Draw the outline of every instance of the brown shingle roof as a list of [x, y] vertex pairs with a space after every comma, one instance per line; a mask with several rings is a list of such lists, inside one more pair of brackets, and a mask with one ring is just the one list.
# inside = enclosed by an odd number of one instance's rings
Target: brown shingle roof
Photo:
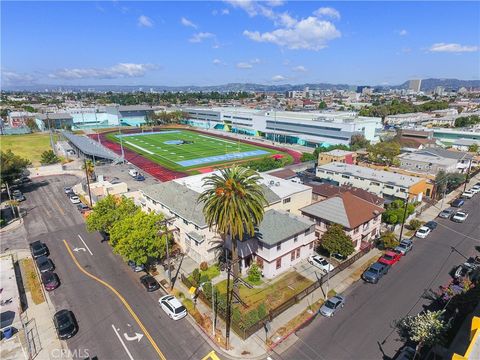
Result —
[[312, 187], [312, 193], [328, 198], [342, 193], [349, 192], [360, 198], [372, 203], [378, 206], [382, 206], [384, 203], [384, 199], [378, 196], [363, 189], [351, 186], [341, 185], [343, 186], [336, 186], [329, 184], [324, 184], [314, 185], [306, 184]]
[[356, 196], [350, 192], [346, 192], [341, 195], [345, 209], [347, 215], [351, 226], [350, 228], [354, 228], [370, 220], [379, 214], [383, 213], [385, 211], [383, 208], [376, 205], [368, 201], [363, 199]]
[[269, 175], [277, 177], [283, 179], [289, 179], [297, 176], [296, 172], [292, 171], [294, 170], [286, 169], [282, 169], [284, 170], [273, 171], [275, 172], [270, 172]]

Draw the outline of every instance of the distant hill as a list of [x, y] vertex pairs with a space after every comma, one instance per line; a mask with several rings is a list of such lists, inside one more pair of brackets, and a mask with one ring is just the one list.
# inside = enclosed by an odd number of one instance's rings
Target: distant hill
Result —
[[[134, 85], [129, 86], [121, 85], [92, 85], [88, 86], [76, 85], [46, 85], [38, 84], [32, 85], [4, 86], [3, 90], [18, 91], [55, 91], [60, 89], [64, 91], [98, 91], [102, 92], [107, 91], [121, 92], [144, 91], [148, 91], [193, 92], [204, 91], [208, 92], [215, 91], [221, 92], [236, 91], [249, 91], [260, 92], [264, 91], [273, 92], [279, 92], [301, 90], [307, 87], [311, 90], [355, 90], [358, 85], [322, 83], [307, 83], [294, 85], [290, 84], [277, 84], [273, 85], [250, 83], [228, 83], [228, 84], [205, 86], [180, 86]], [[433, 91], [437, 86], [441, 86], [448, 90], [457, 90], [462, 87], [468, 88], [480, 88], [480, 80], [439, 79], [432, 78], [422, 80], [421, 91]], [[376, 89], [404, 89], [408, 88], [408, 80], [402, 84], [389, 86], [380, 86], [370, 85]]]

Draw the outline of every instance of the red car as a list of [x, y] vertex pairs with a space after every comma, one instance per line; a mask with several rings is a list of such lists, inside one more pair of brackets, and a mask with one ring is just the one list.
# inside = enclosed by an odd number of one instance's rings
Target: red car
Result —
[[392, 251], [387, 251], [383, 256], [379, 258], [378, 262], [388, 265], [392, 265], [398, 262], [403, 254]]

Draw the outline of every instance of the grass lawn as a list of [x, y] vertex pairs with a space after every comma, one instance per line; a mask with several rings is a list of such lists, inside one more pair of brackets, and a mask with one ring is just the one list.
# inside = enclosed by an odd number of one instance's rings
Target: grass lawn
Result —
[[17, 155], [29, 159], [32, 163], [33, 166], [40, 166], [40, 160], [42, 152], [51, 149], [50, 144], [50, 135], [47, 133], [32, 133], [34, 134], [16, 135], [2, 135], [0, 138], [0, 142], [2, 151], [10, 149]]
[[212, 265], [205, 271], [200, 271], [201, 276], [206, 275], [211, 280], [216, 277], [220, 275], [220, 271], [218, 266], [216, 265]]
[[[302, 291], [314, 282], [296, 272], [289, 272], [273, 282], [265, 282], [262, 286], [249, 289], [241, 284], [239, 288], [240, 298], [248, 305], [250, 309], [255, 308], [263, 302], [266, 306], [268, 310], [273, 309], [295, 295]], [[221, 293], [226, 293], [226, 280], [221, 282], [216, 286]], [[238, 309], [242, 310], [241, 305]]]
[[239, 141], [222, 139], [214, 136], [202, 134], [182, 129], [183, 130], [166, 130], [161, 132], [132, 134], [125, 135], [120, 138], [116, 133], [107, 134], [107, 138], [118, 143], [122, 141], [124, 146], [163, 166], [172, 170], [183, 171], [193, 171], [200, 168], [239, 161], [252, 160], [279, 153], [270, 149], [244, 143]]
[[25, 282], [26, 288], [31, 292], [32, 299], [35, 304], [39, 304], [45, 302], [44, 298], [41, 286], [42, 286], [36, 272], [34, 263], [32, 259], [21, 259], [21, 265], [25, 278]]

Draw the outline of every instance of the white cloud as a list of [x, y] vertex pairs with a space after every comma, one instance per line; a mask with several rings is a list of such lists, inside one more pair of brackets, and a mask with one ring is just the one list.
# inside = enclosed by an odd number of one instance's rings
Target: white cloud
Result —
[[279, 14], [276, 18], [275, 22], [280, 25], [283, 26], [288, 27], [292, 27], [297, 23], [297, 19], [293, 18], [291, 15], [286, 12]]
[[269, 6], [273, 7], [280, 6], [284, 5], [285, 1], [283, 0], [267, 0], [266, 2]]
[[329, 7], [321, 7], [314, 12], [314, 15], [321, 17], [324, 16], [336, 19], [340, 19], [340, 14], [336, 9]]
[[153, 27], [154, 23], [152, 19], [144, 15], [141, 15], [138, 19], [138, 26], [143, 27]]
[[215, 65], [223, 65], [224, 63], [219, 59], [215, 59], [211, 62]]
[[236, 67], [239, 69], [249, 69], [253, 68], [253, 65], [249, 63], [245, 62], [240, 62], [236, 64]]
[[279, 82], [287, 80], [287, 78], [282, 75], [277, 75], [273, 76], [271, 80], [275, 82]]
[[197, 29], [197, 25], [193, 23], [193, 22], [188, 19], [184, 17], [182, 17], [180, 22], [181, 22], [182, 25], [187, 27], [191, 27]]
[[229, 9], [225, 8], [223, 9], [222, 9], [220, 13], [222, 14], [220, 15], [229, 15], [230, 13]]
[[434, 43], [429, 49], [430, 52], [449, 52], [454, 53], [471, 52], [475, 52], [479, 50], [479, 47], [477, 46], [462, 45], [457, 43]]
[[37, 79], [36, 77], [30, 74], [24, 73], [19, 73], [12, 71], [2, 70], [1, 73], [1, 82], [5, 84], [28, 84], [36, 81]]
[[252, 64], [257, 64], [261, 63], [261, 60], [258, 58], [254, 58], [256, 59], [253, 59], [249, 62]]
[[248, 15], [253, 17], [254, 16], [258, 15], [259, 11], [258, 6], [255, 2], [256, 1], [248, 0], [225, 0], [225, 2], [229, 4], [233, 7], [235, 8], [239, 8], [245, 11]]
[[253, 41], [273, 43], [290, 49], [304, 49], [317, 51], [326, 47], [328, 41], [332, 40], [341, 36], [340, 30], [339, 32], [333, 23], [311, 16], [297, 22], [293, 28], [282, 28], [269, 32], [261, 33], [257, 31], [250, 31], [246, 30], [242, 33]]
[[192, 36], [189, 40], [190, 42], [195, 43], [199, 43], [206, 39], [215, 37], [215, 35], [211, 33], [207, 32], [200, 32], [192, 35]]
[[398, 33], [400, 36], [406, 36], [408, 33], [409, 32], [405, 29], [400, 30]]
[[298, 65], [300, 66], [293, 67], [292, 70], [296, 72], [307, 72], [307, 69], [302, 65]]
[[108, 68], [66, 68], [58, 70], [48, 75], [50, 78], [71, 80], [78, 79], [108, 79], [138, 77], [143, 77], [147, 71], [157, 68], [157, 66], [150, 64], [119, 63]]

